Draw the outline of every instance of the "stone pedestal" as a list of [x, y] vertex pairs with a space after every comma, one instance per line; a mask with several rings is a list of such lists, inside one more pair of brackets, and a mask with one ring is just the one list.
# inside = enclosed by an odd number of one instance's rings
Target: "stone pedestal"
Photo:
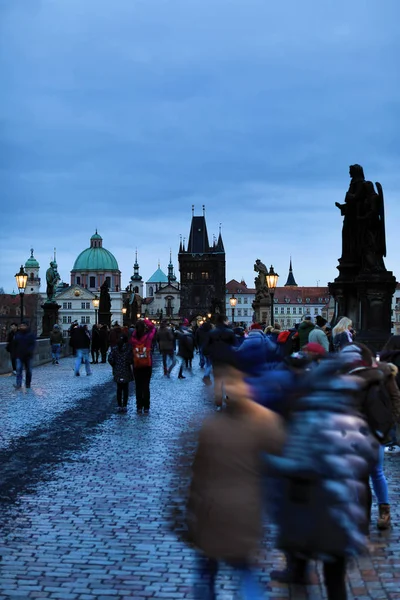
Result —
[[265, 297], [254, 301], [252, 305], [255, 315], [255, 322], [260, 323], [264, 323], [267, 325], [269, 325], [271, 321], [271, 303], [269, 297]]
[[379, 352], [391, 335], [392, 297], [396, 288], [396, 279], [390, 271], [375, 273], [365, 273], [352, 278], [348, 277], [341, 271], [341, 275], [332, 283], [328, 283], [330, 292], [335, 300], [335, 323], [339, 317], [345, 316], [351, 319], [356, 333], [356, 341], [364, 343], [375, 352]]
[[59, 305], [55, 302], [46, 302], [40, 307], [43, 309], [42, 328], [41, 338], [48, 338], [55, 324], [58, 324], [58, 312], [62, 305]]
[[99, 310], [98, 317], [98, 324], [101, 325], [107, 325], [110, 329], [111, 325], [111, 317], [112, 313], [110, 312], [100, 312]]

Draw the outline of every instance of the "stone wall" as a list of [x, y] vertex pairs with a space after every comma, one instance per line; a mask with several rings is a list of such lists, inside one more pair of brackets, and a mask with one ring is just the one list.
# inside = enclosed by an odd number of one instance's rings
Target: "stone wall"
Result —
[[[33, 361], [33, 366], [37, 366], [46, 363], [51, 362], [51, 349], [49, 339], [38, 339]], [[11, 373], [11, 362], [9, 353], [6, 350], [6, 343], [0, 343], [0, 374]], [[67, 337], [61, 350], [61, 357], [65, 357], [71, 355], [71, 349], [69, 345], [69, 340]]]

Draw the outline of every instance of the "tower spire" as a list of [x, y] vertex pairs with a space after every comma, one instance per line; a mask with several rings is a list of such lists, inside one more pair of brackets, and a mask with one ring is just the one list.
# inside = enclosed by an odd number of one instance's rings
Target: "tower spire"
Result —
[[135, 254], [134, 273], [132, 277], [131, 276], [131, 280], [136, 281], [141, 281], [142, 279], [139, 272], [138, 253], [138, 251], [136, 247]]
[[292, 257], [290, 257], [289, 273], [288, 276], [286, 284], [285, 282], [285, 287], [298, 287], [293, 274], [292, 261]]

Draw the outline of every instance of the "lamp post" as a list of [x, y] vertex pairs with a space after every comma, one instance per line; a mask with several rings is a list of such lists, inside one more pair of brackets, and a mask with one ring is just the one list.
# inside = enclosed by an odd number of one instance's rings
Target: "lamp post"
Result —
[[270, 269], [266, 277], [267, 284], [270, 296], [271, 302], [271, 325], [274, 326], [274, 294], [276, 289], [279, 276], [274, 270], [273, 266], [271, 265]]
[[100, 301], [96, 294], [96, 296], [92, 301], [93, 306], [95, 310], [95, 323], [97, 326], [98, 322], [98, 313], [99, 303]]
[[231, 297], [229, 300], [232, 312], [232, 325], [234, 325], [234, 319], [235, 307], [237, 303], [237, 299], [233, 293]]
[[208, 313], [207, 316], [210, 321], [212, 317], [212, 314], [210, 313]]
[[21, 324], [23, 321], [24, 296], [24, 295], [27, 283], [28, 277], [24, 270], [24, 268], [21, 264], [20, 271], [15, 275], [17, 286], [19, 291], [20, 297], [20, 313], [21, 311], [20, 319]]
[[123, 326], [125, 326], [126, 322], [127, 307], [126, 309], [126, 307], [122, 307], [123, 322]]

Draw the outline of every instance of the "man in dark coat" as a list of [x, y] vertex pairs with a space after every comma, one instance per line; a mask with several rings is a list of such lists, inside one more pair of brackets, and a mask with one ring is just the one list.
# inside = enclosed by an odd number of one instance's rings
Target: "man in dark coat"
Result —
[[24, 322], [19, 326], [14, 338], [15, 346], [16, 368], [16, 388], [20, 389], [22, 385], [22, 374], [23, 368], [25, 368], [26, 374], [26, 388], [31, 388], [32, 370], [32, 361], [36, 343], [36, 337], [31, 331], [27, 323]]
[[91, 351], [92, 363], [90, 364], [98, 364], [99, 359], [100, 343], [100, 338], [99, 329], [97, 324], [96, 324], [92, 326], [91, 345]]
[[10, 331], [8, 333], [6, 343], [6, 350], [10, 355], [12, 366], [12, 370], [14, 375], [16, 375], [16, 364], [15, 347], [15, 343], [14, 338], [17, 331], [18, 326], [16, 323], [12, 323], [10, 327]]
[[109, 347], [109, 335], [108, 328], [106, 324], [103, 324], [100, 329], [99, 334], [100, 343], [101, 361], [102, 363], [106, 363], [106, 359], [107, 351]]
[[236, 337], [232, 329], [229, 325], [228, 319], [225, 315], [219, 314], [216, 320], [216, 327], [210, 332], [209, 341], [206, 350], [210, 357], [214, 373], [216, 400], [216, 404], [219, 408], [222, 405], [225, 394], [223, 377], [220, 376], [220, 371], [219, 367], [225, 363], [226, 357], [232, 347], [236, 346], [237, 342]]

